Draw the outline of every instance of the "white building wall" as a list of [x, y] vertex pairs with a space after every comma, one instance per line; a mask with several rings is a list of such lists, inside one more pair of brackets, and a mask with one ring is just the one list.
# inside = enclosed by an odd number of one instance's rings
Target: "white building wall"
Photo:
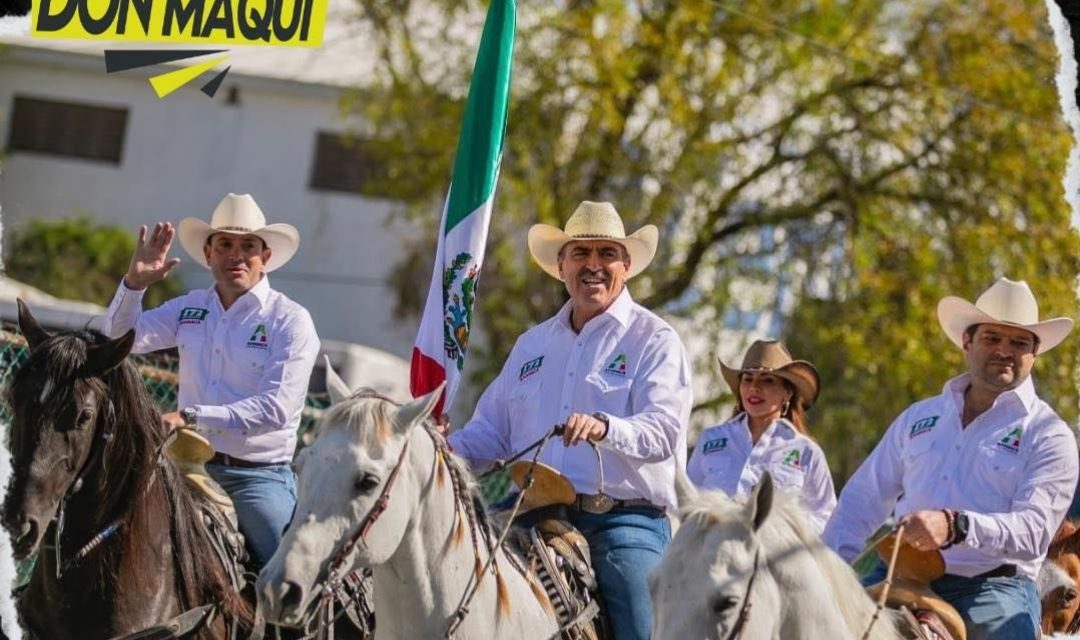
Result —
[[[120, 165], [22, 152], [7, 152], [0, 160], [0, 201], [7, 230], [32, 217], [57, 218], [86, 214], [98, 221], [134, 229], [163, 218], [176, 222], [185, 215], [206, 219], [226, 192], [251, 193], [272, 222], [287, 222], [299, 228], [302, 243], [296, 257], [270, 277], [274, 286], [310, 309], [322, 337], [362, 343], [407, 357], [415, 334], [414, 323], [399, 323], [392, 316], [394, 296], [385, 279], [398, 257], [407, 225], [391, 222], [392, 202], [354, 195], [309, 189], [317, 130], [344, 131], [339, 108], [340, 90], [329, 86], [246, 76], [231, 71], [214, 100], [200, 93], [198, 80], [159, 100], [146, 81], [147, 71], [106, 75], [102, 56], [14, 46], [0, 52], [0, 140], [6, 148], [14, 95], [127, 107], [129, 116]], [[175, 274], [189, 287], [207, 285], [209, 273], [185, 259]], [[230, 107], [223, 98], [233, 85], [239, 88], [239, 105]], [[172, 254], [187, 257], [177, 243]]]

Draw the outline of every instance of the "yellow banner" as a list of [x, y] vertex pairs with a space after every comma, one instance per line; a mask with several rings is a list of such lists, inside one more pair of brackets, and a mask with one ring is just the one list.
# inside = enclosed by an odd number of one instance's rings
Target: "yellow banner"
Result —
[[37, 38], [94, 39], [111, 41], [321, 47], [329, 0], [35, 0], [32, 4], [32, 36]]

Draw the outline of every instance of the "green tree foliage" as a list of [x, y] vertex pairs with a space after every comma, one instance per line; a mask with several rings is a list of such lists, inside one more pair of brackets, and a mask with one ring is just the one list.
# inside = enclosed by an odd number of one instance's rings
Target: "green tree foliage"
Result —
[[[61, 298], [80, 300], [107, 305], [113, 297], [120, 279], [126, 271], [135, 247], [135, 237], [128, 231], [118, 227], [97, 225], [87, 217], [57, 220], [34, 220], [9, 230], [4, 265], [6, 275]], [[144, 304], [150, 309], [183, 292], [180, 282], [173, 277], [148, 287]]]
[[[534, 222], [560, 225], [581, 199], [611, 199], [634, 229], [645, 222], [660, 225], [662, 243], [655, 264], [632, 283], [633, 294], [647, 306], [689, 322], [695, 339], [731, 340], [722, 326], [723, 312], [749, 289], [763, 295], [796, 354], [819, 363], [824, 375], [824, 396], [810, 417], [840, 479], [846, 477], [903, 405], [937, 390], [961, 365], [959, 353], [942, 337], [934, 315], [938, 298], [951, 292], [973, 298], [1000, 274], [1032, 281], [1045, 312], [1076, 316], [1077, 237], [1070, 227], [1060, 179], [1070, 141], [1053, 84], [1056, 56], [1042, 0], [766, 0], [521, 1], [508, 136], [476, 316], [488, 342], [472, 345], [470, 363], [480, 381], [490, 380], [521, 330], [552, 313], [566, 299], [561, 286], [530, 264], [523, 233]], [[418, 283], [425, 283], [484, 4], [461, 0], [359, 2], [380, 59], [376, 84], [359, 92], [352, 107], [364, 116], [368, 135], [383, 143], [388, 187], [431, 234], [404, 255], [395, 281], [403, 316], [419, 311]], [[1077, 418], [1075, 340], [1039, 360], [1039, 388], [1068, 420]], [[726, 394], [709, 353], [702, 353], [695, 374], [713, 379], [715, 396], [698, 398], [702, 406], [716, 406]]]

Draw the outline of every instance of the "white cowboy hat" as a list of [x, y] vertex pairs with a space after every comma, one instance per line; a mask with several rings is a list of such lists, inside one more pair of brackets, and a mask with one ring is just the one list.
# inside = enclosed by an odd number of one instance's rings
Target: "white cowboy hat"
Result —
[[658, 241], [658, 228], [653, 225], [646, 225], [627, 237], [622, 219], [611, 203], [583, 201], [566, 222], [563, 230], [544, 224], [533, 225], [528, 232], [528, 245], [533, 258], [544, 271], [555, 278], [561, 280], [558, 267], [558, 254], [564, 245], [574, 240], [611, 240], [624, 246], [630, 256], [630, 268], [627, 274], [627, 280], [644, 270], [654, 257]]
[[955, 296], [947, 296], [938, 303], [938, 320], [949, 339], [958, 346], [963, 347], [963, 335], [968, 327], [978, 324], [997, 324], [1016, 327], [1029, 331], [1039, 338], [1038, 352], [1045, 352], [1058, 345], [1069, 333], [1074, 322], [1070, 319], [1062, 317], [1039, 321], [1038, 305], [1031, 290], [1026, 282], [1010, 280], [1002, 276], [973, 303]]
[[285, 223], [267, 225], [264, 214], [249, 194], [238, 195], [230, 193], [216, 206], [209, 224], [197, 218], [185, 218], [179, 223], [178, 236], [181, 245], [197, 264], [209, 268], [203, 250], [206, 241], [213, 233], [226, 233], [240, 235], [253, 234], [262, 239], [271, 250], [271, 256], [263, 268], [267, 273], [284, 265], [297, 251], [299, 244], [299, 233], [293, 226]]

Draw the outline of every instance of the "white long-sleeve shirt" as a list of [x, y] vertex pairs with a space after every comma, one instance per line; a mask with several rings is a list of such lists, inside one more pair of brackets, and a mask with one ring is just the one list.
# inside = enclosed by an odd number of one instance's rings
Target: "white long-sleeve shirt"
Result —
[[686, 461], [686, 429], [692, 405], [690, 370], [684, 347], [674, 330], [659, 317], [634, 302], [625, 289], [606, 311], [585, 324], [580, 334], [575, 333], [569, 321], [569, 302], [555, 316], [520, 335], [502, 371], [483, 394], [469, 423], [448, 437], [454, 451], [479, 468], [520, 451], [572, 414], [602, 412], [609, 416], [608, 434], [598, 443], [603, 466], [604, 484], [601, 488], [596, 454], [585, 442], [566, 448], [558, 437], [549, 441], [539, 460], [564, 474], [579, 493], [592, 494], [600, 491], [619, 499], [646, 499], [659, 506], [675, 508], [675, 472]]
[[894, 421], [877, 446], [847, 483], [823, 537], [825, 542], [849, 562], [864, 547], [864, 541], [886, 518], [895, 506], [896, 517], [918, 510], [951, 508], [965, 511], [970, 519], [966, 542], [943, 550], [948, 573], [972, 577], [1006, 563], [1016, 565], [1019, 574], [1035, 579], [1051, 542], [1067, 511], [1077, 483], [1078, 471], [1077, 443], [1071, 430], [1035, 392], [1031, 377], [1015, 389], [1000, 394], [990, 408], [962, 429], [963, 400], [971, 376], [966, 374], [946, 382], [942, 394], [913, 404]]
[[103, 332], [116, 338], [134, 327], [136, 334], [133, 352], [143, 353], [176, 346], [180, 352], [178, 408], [194, 407], [204, 434], [218, 451], [246, 460], [261, 462], [290, 462], [296, 447], [296, 437], [310, 377], [320, 345], [310, 314], [303, 307], [272, 288], [266, 276], [225, 310], [214, 288], [194, 290], [150, 310], [142, 311], [143, 291], [128, 289], [122, 281], [109, 307]]
[[694, 483], [703, 489], [719, 489], [731, 496], [747, 496], [761, 479], [764, 471], [769, 471], [777, 488], [781, 491], [797, 495], [800, 503], [819, 533], [823, 530], [836, 504], [835, 490], [824, 453], [814, 440], [798, 432], [790, 422], [782, 418], [774, 421], [764, 431], [756, 444], [752, 442], [746, 414], [742, 413], [728, 421], [703, 430], [687, 465], [687, 474]]

